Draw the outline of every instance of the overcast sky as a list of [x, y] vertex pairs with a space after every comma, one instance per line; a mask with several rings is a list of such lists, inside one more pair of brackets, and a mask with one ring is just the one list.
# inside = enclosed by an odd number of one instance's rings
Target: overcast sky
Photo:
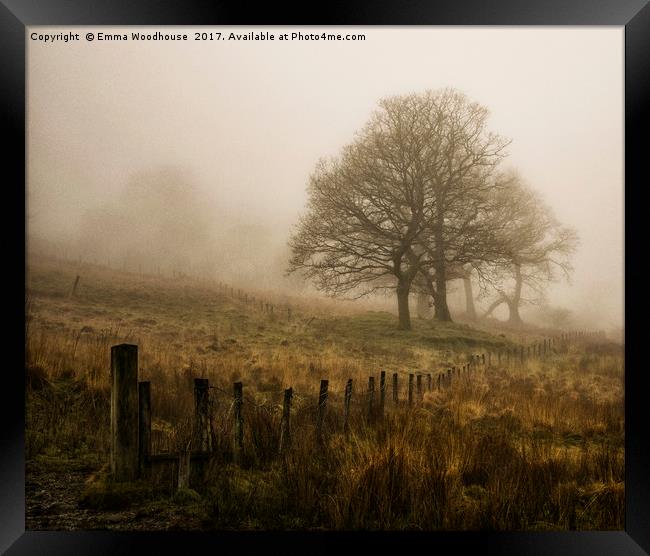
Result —
[[[623, 324], [623, 28], [450, 28], [432, 27], [338, 28], [341, 33], [364, 32], [366, 41], [260, 41], [192, 41], [194, 28], [166, 27], [164, 33], [188, 33], [188, 42], [133, 42], [129, 35], [138, 28], [28, 28], [28, 32], [28, 227], [54, 237], [73, 234], [87, 208], [118, 196], [132, 172], [171, 162], [188, 170], [209, 197], [240, 219], [269, 224], [285, 236], [304, 205], [306, 181], [319, 157], [336, 154], [364, 124], [381, 97], [449, 86], [457, 88], [490, 109], [489, 129], [512, 139], [508, 164], [518, 168], [530, 185], [539, 190], [563, 223], [576, 227], [581, 238], [572, 284], [555, 284], [548, 295], [554, 304], [564, 304], [609, 326]], [[336, 32], [337, 28], [240, 27], [200, 29], [225, 32]], [[30, 40], [29, 34], [70, 32], [80, 33], [81, 41], [48, 43]], [[85, 41], [86, 32], [128, 32], [129, 41]]]

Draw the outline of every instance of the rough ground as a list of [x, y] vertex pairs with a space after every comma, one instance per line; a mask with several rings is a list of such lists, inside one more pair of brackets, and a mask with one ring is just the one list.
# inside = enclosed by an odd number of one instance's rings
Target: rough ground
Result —
[[110, 530], [133, 531], [178, 530], [202, 530], [201, 519], [191, 515], [189, 509], [160, 502], [133, 506], [125, 510], [108, 512], [81, 508], [79, 503], [86, 481], [99, 470], [99, 466], [80, 461], [69, 460], [65, 465], [45, 465], [41, 462], [27, 462], [26, 471], [26, 530]]

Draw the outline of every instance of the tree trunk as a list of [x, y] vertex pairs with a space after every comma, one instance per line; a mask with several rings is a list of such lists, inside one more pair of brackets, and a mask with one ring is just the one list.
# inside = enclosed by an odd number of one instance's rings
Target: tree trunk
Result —
[[444, 212], [443, 204], [438, 203], [437, 212], [437, 221], [438, 223], [434, 232], [435, 250], [435, 255], [434, 266], [435, 270], [436, 294], [434, 298], [435, 314], [435, 319], [439, 321], [448, 322], [452, 321], [450, 312], [447, 303], [447, 283], [445, 252], [443, 232]]
[[519, 325], [524, 324], [519, 313], [519, 307], [521, 299], [522, 283], [521, 267], [519, 264], [515, 264], [515, 278], [516, 282], [514, 294], [511, 300], [508, 301], [509, 313], [509, 324]]
[[451, 322], [452, 320], [450, 312], [447, 304], [446, 271], [444, 261], [438, 263], [436, 266], [436, 295], [434, 299], [435, 307], [435, 319], [439, 321]]
[[405, 330], [410, 330], [411, 328], [409, 304], [409, 298], [410, 284], [404, 281], [399, 281], [397, 288], [398, 313], [399, 317], [399, 328]]
[[467, 318], [472, 321], [476, 321], [477, 315], [473, 297], [473, 293], [471, 279], [469, 275], [463, 278], [464, 287], [466, 302], [466, 308]]
[[483, 316], [483, 318], [485, 318], [489, 317], [492, 312], [503, 303], [507, 301], [504, 297], [500, 297], [500, 298], [494, 301], [490, 306]]
[[510, 324], [520, 326], [518, 325], [524, 324], [522, 320], [519, 313], [519, 309], [518, 305], [511, 301], [508, 302], [509, 314], [509, 319], [508, 321]]
[[417, 294], [417, 314], [419, 318], [424, 319], [430, 318], [431, 314], [431, 309], [429, 303], [429, 296], [425, 293], [421, 292]]

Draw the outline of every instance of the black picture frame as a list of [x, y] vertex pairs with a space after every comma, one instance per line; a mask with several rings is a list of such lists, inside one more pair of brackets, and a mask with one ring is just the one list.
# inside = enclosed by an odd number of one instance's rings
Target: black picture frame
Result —
[[[2, 127], [8, 145], [0, 151], [3, 161], [4, 238], [5, 310], [8, 316], [5, 339], [9, 354], [0, 383], [2, 443], [0, 447], [0, 550], [10, 554], [119, 554], [214, 550], [222, 552], [278, 549], [286, 552], [327, 550], [363, 539], [365, 552], [377, 549], [403, 549], [405, 545], [433, 551], [468, 549], [490, 554], [539, 554], [640, 555], [650, 552], [650, 436], [644, 427], [650, 420], [642, 367], [648, 336], [644, 328], [643, 275], [635, 270], [637, 239], [643, 246], [642, 192], [647, 182], [646, 152], [650, 90], [650, 8], [646, 0], [538, 0], [530, 4], [514, 0], [463, 0], [425, 3], [413, 1], [392, 4], [334, 2], [309, 8], [309, 3], [284, 9], [270, 3], [255, 9], [242, 2], [231, 5], [219, 1], [195, 0], [100, 1], [94, 0], [0, 0], [0, 85]], [[450, 25], [625, 26], [625, 215], [626, 445], [626, 523], [624, 532], [449, 532], [413, 534], [348, 532], [344, 533], [261, 533], [257, 534], [191, 533], [25, 532], [24, 381], [17, 371], [24, 363], [24, 330], [17, 325], [25, 310], [18, 292], [25, 284], [25, 275], [15, 268], [25, 268], [25, 67], [26, 27], [36, 25], [200, 25]]]

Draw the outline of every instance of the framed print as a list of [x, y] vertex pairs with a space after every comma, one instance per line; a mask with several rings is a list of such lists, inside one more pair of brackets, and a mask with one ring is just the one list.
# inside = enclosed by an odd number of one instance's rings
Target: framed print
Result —
[[592, 4], [548, 1], [525, 6], [470, 1], [430, 5], [329, 7], [316, 14], [162, 2], [115, 7], [103, 2], [5, 3], [2, 12], [3, 113], [6, 131], [7, 281], [22, 282], [26, 296], [7, 295], [11, 322], [9, 352], [17, 361], [4, 372], [0, 548], [8, 554], [127, 553], [160, 550], [327, 550], [361, 541], [374, 548], [466, 549], [498, 554], [645, 554], [650, 552], [650, 466], [643, 367], [642, 274], [634, 267], [640, 237], [648, 90], [650, 9], [644, 1]]

